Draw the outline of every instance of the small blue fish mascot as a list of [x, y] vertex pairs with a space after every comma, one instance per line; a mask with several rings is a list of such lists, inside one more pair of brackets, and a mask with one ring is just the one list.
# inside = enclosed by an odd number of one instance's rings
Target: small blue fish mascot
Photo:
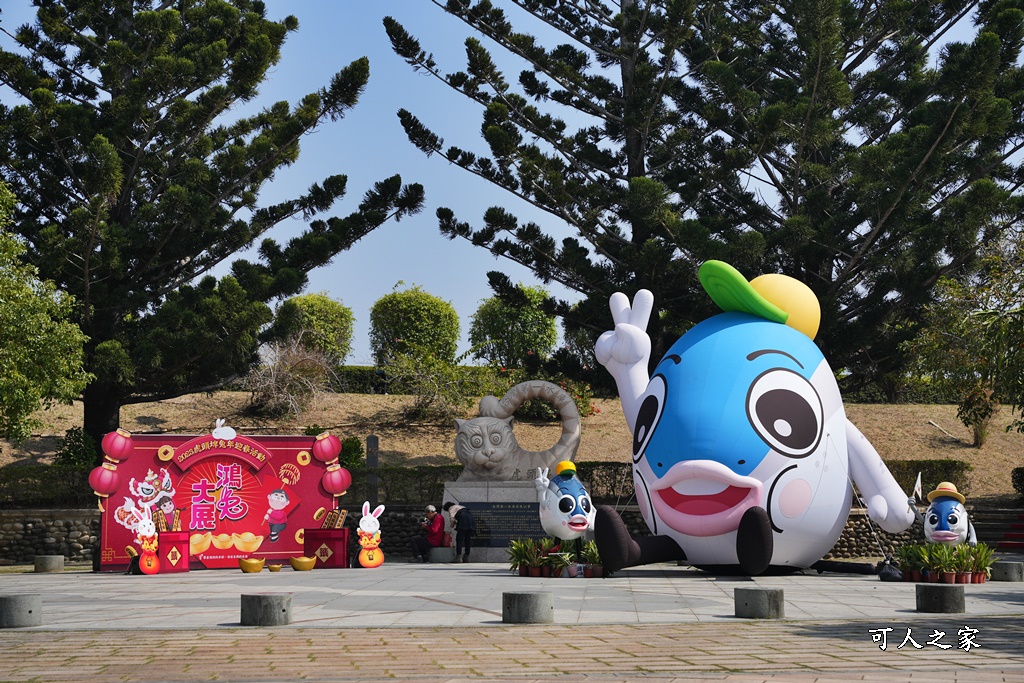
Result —
[[596, 511], [584, 486], [576, 475], [575, 465], [570, 461], [562, 461], [556, 465], [554, 477], [548, 479], [548, 468], [539, 469], [535, 483], [538, 493], [540, 521], [545, 532], [551, 536], [564, 540], [572, 540], [582, 537], [585, 532], [593, 528]]
[[964, 506], [965, 498], [952, 482], [941, 482], [935, 489], [927, 494], [929, 506], [923, 516], [917, 511], [915, 498], [911, 497], [908, 502], [923, 526], [926, 541], [955, 545], [966, 543], [971, 546], [977, 546], [977, 538], [975, 529]]

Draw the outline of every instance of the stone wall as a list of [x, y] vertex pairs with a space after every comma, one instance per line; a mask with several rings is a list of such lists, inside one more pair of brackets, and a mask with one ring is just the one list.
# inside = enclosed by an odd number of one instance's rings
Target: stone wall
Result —
[[98, 509], [70, 510], [46, 509], [42, 510], [0, 510], [0, 560], [7, 564], [31, 563], [36, 555], [63, 555], [68, 561], [90, 561], [99, 530], [100, 516]]
[[[99, 511], [94, 509], [78, 510], [22, 510], [0, 511], [0, 563], [31, 564], [35, 555], [64, 555], [68, 561], [90, 561], [99, 528]], [[878, 529], [876, 525], [869, 526], [865, 513], [855, 508], [851, 514], [841, 538], [833, 549], [824, 559], [843, 559], [879, 556], [879, 540], [885, 553], [894, 553], [896, 546], [923, 540], [921, 527], [916, 525], [907, 533], [889, 534]], [[419, 522], [423, 515], [421, 506], [393, 506], [387, 508], [381, 518], [382, 549], [390, 560], [405, 559], [411, 557], [410, 542], [412, 537], [420, 533]], [[623, 517], [632, 533], [645, 536], [648, 531], [637, 509], [633, 507], [623, 510]], [[351, 510], [345, 524], [352, 530], [350, 552], [353, 562], [359, 550], [355, 532], [360, 510]]]

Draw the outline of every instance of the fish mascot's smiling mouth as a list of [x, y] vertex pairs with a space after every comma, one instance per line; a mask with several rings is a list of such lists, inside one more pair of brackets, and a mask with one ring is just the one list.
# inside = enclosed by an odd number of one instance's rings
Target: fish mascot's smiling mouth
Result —
[[737, 474], [721, 463], [708, 460], [693, 460], [678, 463], [670, 468], [661, 479], [655, 481], [651, 487], [651, 502], [661, 520], [669, 527], [680, 533], [701, 537], [720, 535], [736, 530], [745, 510], [760, 504], [763, 484], [760, 480]]
[[589, 521], [585, 515], [573, 515], [566, 523], [569, 529], [575, 532], [582, 533], [589, 529], [590, 525]]

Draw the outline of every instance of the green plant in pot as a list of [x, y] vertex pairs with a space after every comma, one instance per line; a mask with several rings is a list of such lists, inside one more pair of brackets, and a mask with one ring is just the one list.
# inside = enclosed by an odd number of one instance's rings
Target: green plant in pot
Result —
[[956, 583], [968, 583], [970, 580], [974, 560], [973, 555], [973, 548], [966, 544], [961, 544], [953, 547], [954, 552], [953, 556], [952, 567], [956, 575]]
[[903, 571], [905, 580], [914, 581], [921, 581], [921, 574], [924, 564], [924, 555], [922, 546], [915, 544], [908, 544], [899, 547], [896, 551], [895, 556], [900, 569]]
[[584, 576], [592, 576], [596, 577], [603, 576], [603, 568], [596, 542], [592, 540], [586, 542], [583, 546], [581, 553], [581, 558], [585, 566], [584, 571]]
[[565, 552], [558, 552], [548, 554], [548, 562], [551, 567], [553, 577], [561, 576], [564, 571], [568, 576], [573, 577], [576, 575], [576, 565], [575, 560], [571, 553]]
[[978, 543], [975, 547], [971, 548], [972, 564], [971, 570], [972, 574], [972, 582], [977, 583], [983, 583], [990, 577], [994, 554], [994, 548], [991, 547], [984, 543]]
[[522, 575], [526, 575], [533, 554], [532, 549], [535, 543], [533, 539], [525, 538], [511, 540], [507, 552], [511, 571], [517, 571]]
[[953, 547], [942, 543], [931, 543], [929, 546], [929, 572], [933, 571], [939, 573], [939, 581], [945, 583], [952, 583], [955, 579], [955, 568], [954, 564], [955, 556], [955, 552]]

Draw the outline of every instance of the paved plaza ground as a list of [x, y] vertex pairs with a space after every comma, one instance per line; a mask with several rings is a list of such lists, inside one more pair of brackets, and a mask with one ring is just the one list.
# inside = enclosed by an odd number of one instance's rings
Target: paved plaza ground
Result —
[[[716, 577], [688, 568], [664, 565], [630, 569], [606, 579], [542, 579], [513, 576], [500, 564], [387, 564], [377, 569], [292, 571], [252, 574], [226, 570], [147, 576], [84, 572], [0, 574], [0, 594], [40, 593], [43, 606], [43, 626], [0, 630], [0, 681], [379, 681], [549, 681], [566, 674], [579, 681], [653, 681], [686, 680], [772, 681], [1024, 681], [1024, 584], [996, 582], [966, 586], [966, 614], [918, 614], [913, 583], [883, 583], [873, 576], [809, 572], [785, 577]], [[255, 593], [291, 593], [293, 624], [272, 629], [240, 626], [240, 595]], [[502, 592], [548, 590], [554, 595], [554, 625], [503, 625]], [[786, 617], [777, 621], [735, 618], [733, 589], [754, 586], [784, 589]]]

